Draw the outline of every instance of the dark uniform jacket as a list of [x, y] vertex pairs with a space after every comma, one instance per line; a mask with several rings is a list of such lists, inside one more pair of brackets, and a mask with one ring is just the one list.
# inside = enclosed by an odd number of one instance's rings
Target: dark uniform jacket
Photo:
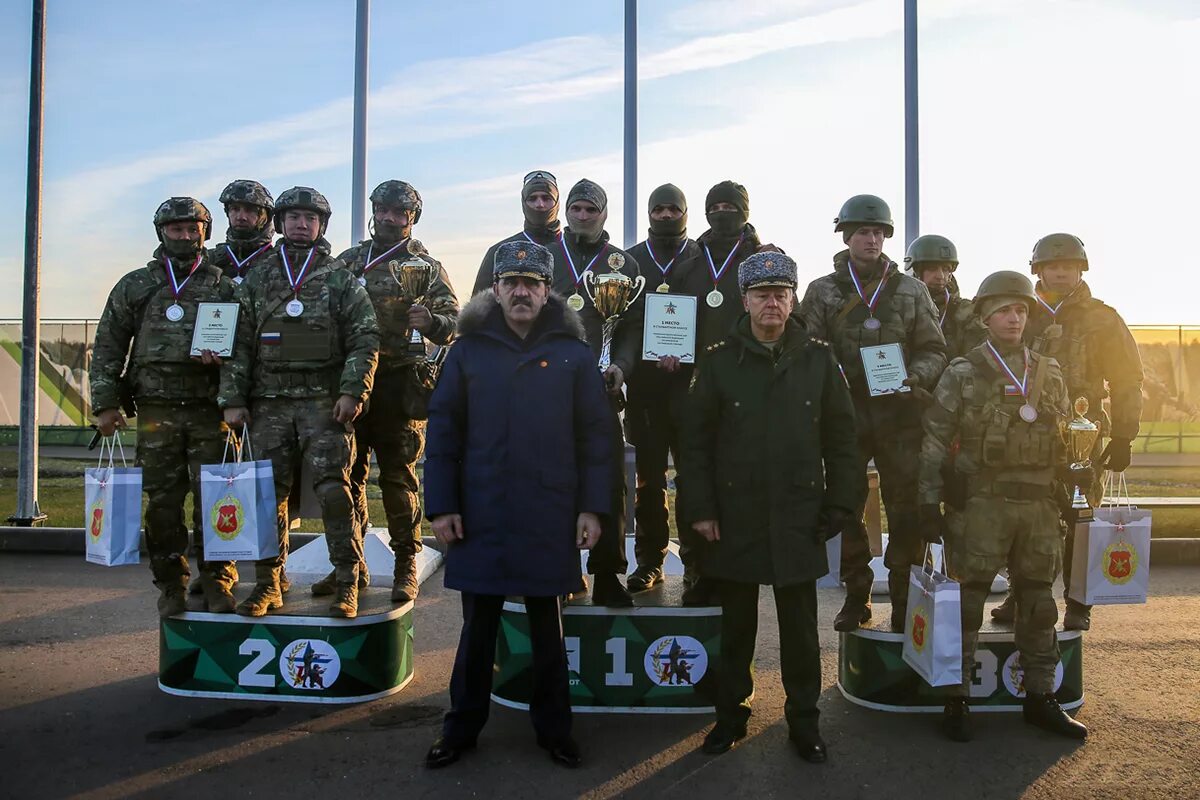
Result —
[[946, 342], [946, 356], [948, 361], [965, 355], [987, 339], [987, 328], [979, 318], [973, 301], [962, 298], [957, 282], [952, 277], [946, 291], [941, 297], [933, 296], [940, 327]]
[[824, 538], [820, 524], [823, 509], [836, 507], [850, 513], [866, 500], [866, 479], [859, 465], [854, 411], [850, 395], [828, 343], [809, 337], [800, 322], [789, 320], [784, 337], [774, 352], [753, 339], [748, 315], [743, 315], [728, 339], [713, 345], [695, 374], [685, 414], [680, 472], [689, 490], [683, 494], [688, 520], [719, 520], [720, 541], [703, 545], [702, 572], [716, 578], [781, 586], [814, 580], [828, 572]]

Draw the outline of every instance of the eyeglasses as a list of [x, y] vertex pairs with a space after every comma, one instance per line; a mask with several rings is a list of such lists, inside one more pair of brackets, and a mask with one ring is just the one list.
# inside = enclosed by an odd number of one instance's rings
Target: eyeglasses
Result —
[[523, 185], [535, 180], [548, 182], [553, 185], [557, 186], [557, 178], [551, 173], [544, 170], [536, 170], [527, 174], [523, 180]]

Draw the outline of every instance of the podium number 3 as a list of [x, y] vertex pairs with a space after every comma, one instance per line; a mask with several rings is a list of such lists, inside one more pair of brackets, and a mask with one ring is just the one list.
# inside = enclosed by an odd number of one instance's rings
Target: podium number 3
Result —
[[276, 655], [274, 644], [268, 640], [260, 639], [247, 639], [240, 644], [239, 655], [256, 655], [238, 674], [238, 684], [243, 686], [261, 688], [275, 688], [275, 674], [265, 674], [259, 671], [265, 666], [273, 662]]

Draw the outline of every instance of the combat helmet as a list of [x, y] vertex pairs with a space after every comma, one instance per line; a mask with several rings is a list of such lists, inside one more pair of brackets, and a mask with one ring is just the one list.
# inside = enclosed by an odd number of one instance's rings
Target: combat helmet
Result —
[[238, 202], [262, 208], [270, 216], [274, 210], [274, 201], [270, 193], [263, 184], [253, 180], [243, 179], [238, 179], [227, 185], [222, 192], [219, 199], [223, 206], [227, 207], [229, 203]]
[[1033, 284], [1027, 276], [1015, 271], [998, 271], [984, 278], [974, 299], [981, 320], [985, 321], [993, 312], [1014, 300], [1024, 300], [1031, 309], [1036, 302]]
[[202, 241], [206, 241], [211, 237], [212, 229], [212, 218], [208, 209], [199, 201], [190, 197], [172, 197], [160, 204], [154, 215], [153, 222], [159, 241], [164, 241], [162, 229], [168, 223], [182, 221], [194, 221], [202, 223], [204, 229]]
[[951, 272], [955, 271], [959, 262], [955, 245], [946, 237], [934, 234], [927, 234], [918, 237], [912, 241], [907, 250], [904, 260], [905, 268], [919, 276], [921, 271], [917, 268], [918, 264], [933, 262], [950, 264]]
[[1086, 252], [1082, 240], [1072, 234], [1064, 233], [1053, 233], [1039, 239], [1035, 245], [1030, 261], [1031, 273], [1037, 275], [1041, 264], [1052, 261], [1082, 261], [1082, 271], [1088, 271], [1088, 262]]
[[331, 213], [331, 208], [325, 197], [318, 191], [310, 187], [297, 186], [289, 189], [282, 193], [275, 204], [273, 221], [277, 230], [282, 231], [284, 214], [289, 210], [309, 210], [317, 213], [321, 220], [320, 236], [324, 236]]
[[874, 195], [863, 194], [854, 196], [845, 201], [835, 220], [835, 232], [843, 232], [852, 233], [856, 228], [867, 225], [875, 225], [885, 228], [885, 237], [890, 238], [894, 233], [894, 224], [890, 208], [885, 201]]
[[419, 220], [422, 212], [423, 202], [419, 192], [409, 183], [397, 180], [387, 180], [377, 186], [372, 192], [369, 198], [372, 204], [378, 203], [398, 207], [412, 212], [411, 224], [415, 225]]

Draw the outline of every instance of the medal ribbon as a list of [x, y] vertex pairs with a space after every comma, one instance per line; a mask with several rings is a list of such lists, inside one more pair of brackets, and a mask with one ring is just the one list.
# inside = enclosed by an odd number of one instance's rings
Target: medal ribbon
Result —
[[200, 265], [203, 259], [203, 252], [197, 258], [190, 270], [186, 278], [181, 283], [177, 282], [172, 264], [169, 256], [164, 256], [166, 263], [166, 272], [169, 280], [169, 284], [176, 304], [182, 291]]
[[1010, 379], [1013, 385], [1019, 389], [1023, 397], [1028, 398], [1029, 357], [1027, 348], [1022, 348], [1024, 360], [1024, 375], [1022, 379], [1018, 380], [1015, 374], [1009, 367], [989, 340], [986, 344], [989, 351], [995, 361]]
[[1035, 292], [1035, 296], [1038, 303], [1050, 313], [1052, 321], [1056, 321], [1056, 317], [1057, 313], [1068, 299], [1074, 294], [1075, 290], [1073, 290], [1064, 297], [1054, 306], [1050, 306], [1043, 298], [1040, 292]]
[[652, 261], [660, 271], [665, 282], [665, 280], [674, 262], [686, 246], [689, 240], [685, 237], [684, 241], [679, 248], [665, 266], [660, 264], [653, 250], [649, 238], [646, 242], [647, 248]]
[[726, 258], [718, 271], [707, 244], [704, 245], [704, 250], [714, 282], [714, 290], [718, 287], [719, 281], [729, 266], [734, 256], [738, 251], [745, 237], [745, 232], [743, 232]]
[[239, 260], [227, 243], [225, 246], [227, 251], [234, 264], [236, 272], [239, 277], [244, 277], [244, 273], [243, 268], [264, 252], [272, 247], [272, 243], [268, 242], [243, 260]]
[[576, 270], [574, 262], [569, 250], [566, 245], [564, 238], [560, 237], [559, 242], [561, 248], [568, 261], [574, 280], [576, 291], [581, 284], [583, 276], [607, 250], [609, 246], [607, 242], [591, 260], [582, 272]]
[[889, 276], [891, 263], [887, 264], [884, 268], [877, 285], [869, 301], [865, 296], [862, 286], [852, 262], [848, 262], [849, 272], [851, 279], [860, 299], [867, 308], [870, 316], [874, 317], [874, 310], [878, 301], [879, 295]]
[[[522, 231], [522, 234], [527, 241], [532, 244], [537, 244], [541, 246], [538, 242], [531, 237], [529, 235], [526, 231]], [[561, 231], [556, 233], [555, 237], [558, 241], [562, 242], [562, 235]]]
[[369, 245], [364, 267], [360, 277], [365, 277], [367, 273], [399, 248], [409, 242], [409, 238], [406, 238], [401, 241], [376, 258], [372, 259], [373, 246], [373, 242]]
[[948, 288], [944, 290], [945, 296], [944, 308], [939, 321], [939, 328], [944, 330], [944, 323], [948, 314], [950, 295]]
[[315, 252], [315, 247], [311, 247], [299, 274], [293, 277], [291, 266], [286, 253], [286, 244], [282, 244], [280, 248], [281, 255], [287, 278], [292, 289], [295, 297], [298, 297], [299, 290], [307, 274], [310, 263]]

